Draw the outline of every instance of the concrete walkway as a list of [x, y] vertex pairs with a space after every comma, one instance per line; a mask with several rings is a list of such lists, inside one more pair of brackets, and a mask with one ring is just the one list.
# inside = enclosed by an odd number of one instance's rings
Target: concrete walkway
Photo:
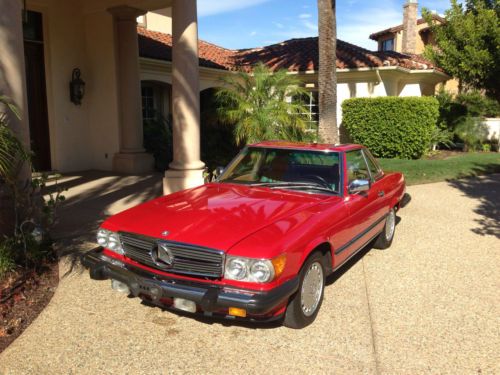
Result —
[[[250, 373], [256, 374], [289, 373], [314, 374], [500, 374], [500, 309], [498, 304], [500, 251], [500, 175], [471, 180], [415, 186], [408, 189], [413, 197], [411, 204], [401, 212], [393, 246], [387, 251], [368, 250], [364, 252], [332, 279], [326, 289], [324, 302], [315, 324], [299, 331], [273, 326], [246, 326], [207, 321], [201, 321], [142, 305], [138, 299], [130, 299], [111, 290], [108, 281], [91, 281], [87, 272], [76, 267], [70, 256], [61, 262], [61, 283], [52, 301], [38, 318], [0, 357], [0, 374], [152, 374], [185, 373], [201, 374]], [[98, 224], [92, 212], [99, 206], [101, 216], [116, 199], [112, 194], [121, 194], [122, 203], [134, 203], [147, 195], [144, 189], [134, 190], [141, 194], [127, 197], [113, 189], [119, 184], [132, 191], [136, 182], [161, 183], [158, 176], [129, 178], [128, 183], [108, 176], [101, 182], [86, 181], [94, 186], [94, 192], [82, 196], [70, 189], [68, 204], [74, 208], [68, 211], [78, 223], [88, 221], [90, 225], [79, 228], [85, 230]], [[89, 246], [84, 240], [73, 242], [81, 248]], [[76, 230], [67, 226], [66, 234]]]

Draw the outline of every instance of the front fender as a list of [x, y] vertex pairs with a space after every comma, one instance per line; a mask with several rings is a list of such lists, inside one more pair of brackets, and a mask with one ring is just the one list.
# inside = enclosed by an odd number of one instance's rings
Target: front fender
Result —
[[332, 246], [327, 237], [322, 236], [315, 239], [308, 244], [302, 254], [300, 262], [301, 266], [303, 265], [306, 260], [311, 254], [317, 250], [319, 250], [325, 253], [326, 259], [328, 261], [327, 266], [328, 267], [327, 274], [331, 272], [334, 261], [333, 256], [334, 252], [333, 251]]
[[[325, 204], [310, 208], [278, 221], [262, 229], [241, 241], [229, 250], [230, 255], [269, 259], [285, 253], [287, 258], [285, 270], [282, 275], [283, 280], [297, 276], [304, 262], [311, 253], [319, 247], [324, 251], [328, 251], [332, 254], [332, 244], [329, 239], [335, 228], [348, 214], [345, 206], [341, 204], [331, 205]], [[332, 256], [328, 260], [330, 264], [334, 264]]]

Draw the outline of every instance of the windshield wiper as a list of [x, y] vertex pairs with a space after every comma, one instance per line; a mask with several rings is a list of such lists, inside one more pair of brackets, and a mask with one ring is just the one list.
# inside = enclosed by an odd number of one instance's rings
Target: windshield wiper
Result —
[[251, 186], [260, 186], [269, 187], [288, 186], [292, 185], [297, 186], [308, 186], [312, 184], [308, 182], [292, 182], [280, 181], [276, 181], [274, 182], [262, 182], [252, 183], [248, 185]]
[[332, 190], [315, 184], [303, 185], [298, 185], [294, 184], [294, 185], [279, 186], [271, 187], [271, 189], [278, 189], [282, 188], [287, 189], [292, 189], [303, 190], [305, 189], [314, 190], [326, 192], [330, 194], [337, 194]]
[[272, 189], [278, 189], [282, 188], [293, 189], [311, 189], [336, 194], [333, 190], [322, 186], [313, 182], [263, 182], [261, 183], [254, 183], [249, 186], [257, 186], [268, 187]]

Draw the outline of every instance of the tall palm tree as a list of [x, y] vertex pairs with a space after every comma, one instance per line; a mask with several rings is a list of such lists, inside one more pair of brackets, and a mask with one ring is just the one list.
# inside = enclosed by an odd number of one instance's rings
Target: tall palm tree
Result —
[[219, 107], [217, 111], [219, 119], [223, 122], [235, 126], [234, 131], [235, 138], [238, 145], [266, 140], [274, 140], [279, 139], [296, 141], [309, 140], [310, 136], [306, 131], [306, 126], [308, 118], [307, 109], [304, 105], [303, 98], [309, 95], [306, 89], [300, 86], [301, 82], [295, 77], [288, 74], [284, 69], [273, 72], [262, 62], [253, 67], [252, 73], [240, 72], [224, 79], [224, 87], [217, 91], [216, 96]]
[[319, 74], [318, 78], [319, 98], [319, 120], [318, 131], [319, 137], [323, 142], [332, 143], [339, 143], [339, 135], [337, 123], [337, 86], [336, 63], [336, 47], [337, 43], [336, 30], [336, 0], [318, 0], [319, 40]]

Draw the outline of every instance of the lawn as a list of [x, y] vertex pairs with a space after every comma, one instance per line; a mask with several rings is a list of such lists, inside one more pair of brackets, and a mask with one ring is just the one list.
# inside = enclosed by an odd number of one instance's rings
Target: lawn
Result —
[[448, 157], [444, 159], [428, 159], [412, 160], [390, 159], [378, 159], [384, 171], [400, 171], [404, 173], [408, 185], [421, 184], [455, 179], [465, 177], [481, 175], [491, 173], [500, 173], [500, 153], [463, 153], [463, 154]]

